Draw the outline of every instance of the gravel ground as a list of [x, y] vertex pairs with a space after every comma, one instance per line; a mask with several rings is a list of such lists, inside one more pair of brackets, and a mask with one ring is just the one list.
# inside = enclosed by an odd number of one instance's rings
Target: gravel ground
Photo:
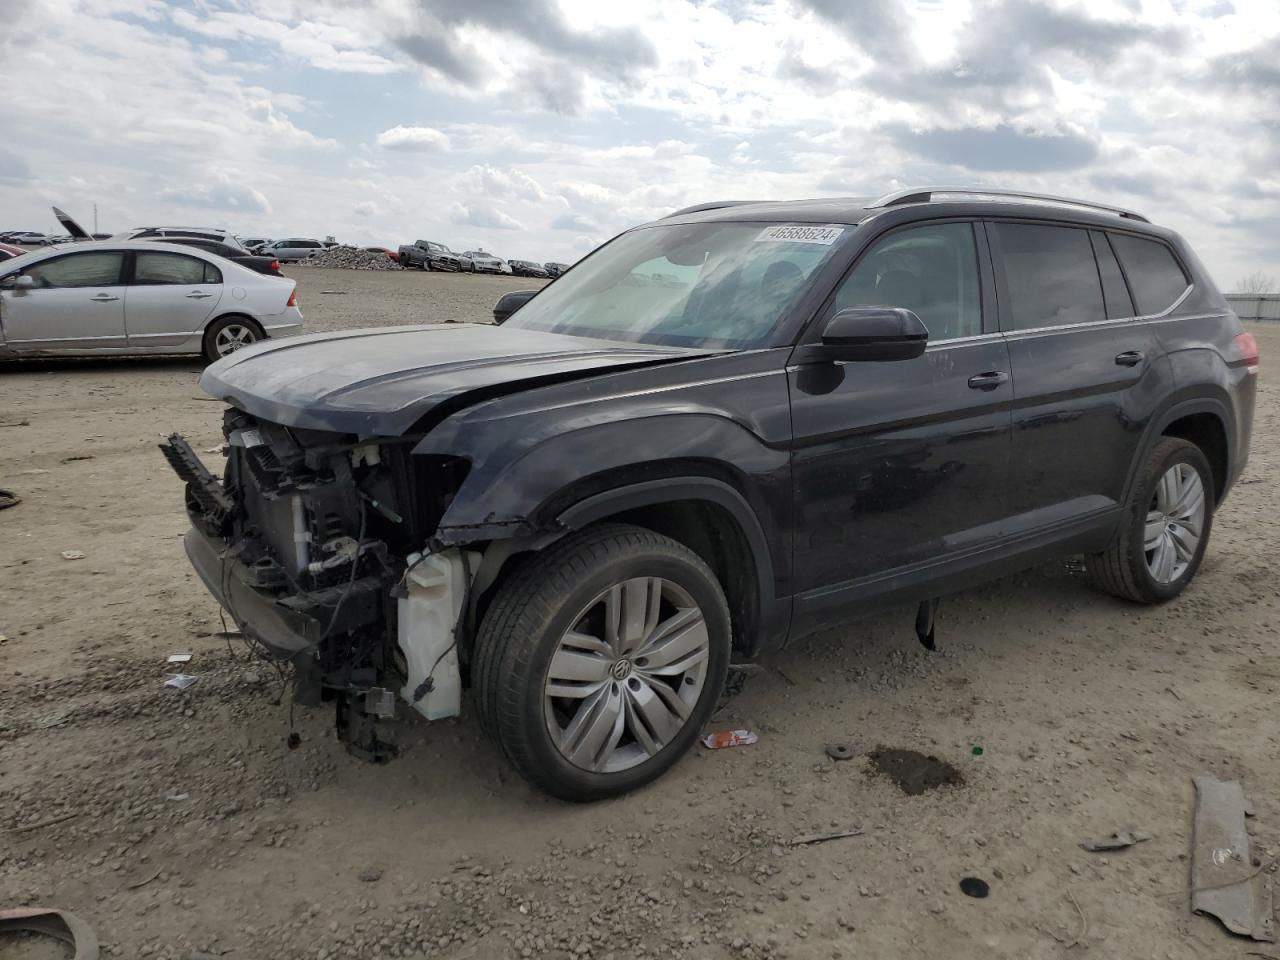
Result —
[[[1265, 857], [1280, 849], [1277, 599], [1277, 378], [1267, 360], [1280, 354], [1280, 326], [1257, 330], [1264, 357], [1252, 463], [1219, 515], [1201, 576], [1180, 600], [1159, 609], [1137, 608], [1091, 592], [1073, 564], [1053, 564], [943, 602], [937, 655], [918, 647], [907, 608], [802, 642], [764, 660], [764, 670], [721, 707], [714, 728], [748, 726], [761, 736], [754, 746], [693, 753], [651, 789], [590, 807], [564, 805], [531, 791], [481, 737], [473, 714], [433, 726], [405, 716], [391, 727], [405, 754], [386, 768], [359, 764], [333, 740], [331, 713], [278, 705], [280, 678], [223, 633], [217, 609], [183, 559], [181, 491], [154, 444], [177, 428], [201, 451], [219, 442], [220, 407], [201, 398], [195, 361], [44, 361], [0, 365], [0, 484], [25, 498], [0, 516], [0, 904], [62, 905], [92, 921], [111, 956], [165, 958], [611, 958], [1064, 957], [1243, 958], [1251, 946], [1187, 910], [1188, 852], [1193, 773], [1240, 779], [1258, 811], [1252, 829]], [[530, 281], [408, 272], [372, 273], [293, 269], [310, 329], [486, 317], [495, 297]], [[864, 758], [878, 746], [919, 750], [955, 764], [965, 783], [907, 797]], [[1086, 854], [1077, 841], [1132, 825], [1154, 838], [1124, 853]], [[184, 692], [162, 687], [169, 653], [190, 651], [197, 683]], [[0, 942], [1, 960], [63, 956], [32, 942]], [[860, 828], [863, 835], [807, 846], [787, 845], [799, 835]], [[968, 875], [990, 883], [988, 899], [965, 898], [957, 884]], [[834, 763], [822, 751], [833, 740], [853, 745], [855, 759]]]

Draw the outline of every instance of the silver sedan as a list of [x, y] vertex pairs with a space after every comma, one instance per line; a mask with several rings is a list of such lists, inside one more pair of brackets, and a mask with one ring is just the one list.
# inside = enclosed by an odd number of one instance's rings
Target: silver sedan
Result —
[[211, 362], [266, 337], [297, 331], [303, 324], [292, 279], [259, 274], [223, 258], [191, 247], [147, 241], [102, 241], [26, 254], [0, 264], [0, 357], [97, 354], [202, 354]]

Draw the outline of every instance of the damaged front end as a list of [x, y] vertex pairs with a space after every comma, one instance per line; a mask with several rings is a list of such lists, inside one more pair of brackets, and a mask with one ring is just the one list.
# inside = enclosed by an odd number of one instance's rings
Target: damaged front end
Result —
[[285, 427], [231, 408], [224, 417], [226, 468], [221, 481], [210, 472], [178, 433], [160, 448], [186, 486], [186, 506], [193, 525], [184, 538], [188, 557], [209, 590], [234, 619], [244, 636], [269, 656], [295, 665], [295, 702], [307, 705], [335, 701], [339, 736], [351, 752], [373, 762], [386, 762], [396, 750], [376, 736], [376, 720], [393, 715], [396, 691], [429, 720], [456, 715], [460, 710], [461, 672], [459, 644], [470, 585], [480, 555], [432, 540], [442, 513], [465, 476], [468, 462], [459, 458], [411, 455], [412, 437], [373, 443], [342, 434]]

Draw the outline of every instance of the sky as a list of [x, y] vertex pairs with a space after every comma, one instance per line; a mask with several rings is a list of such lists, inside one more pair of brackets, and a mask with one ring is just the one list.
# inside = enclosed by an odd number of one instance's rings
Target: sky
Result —
[[592, 0], [190, 0], [0, 0], [0, 229], [60, 231], [48, 208], [55, 203], [90, 227], [96, 202], [101, 231], [156, 224], [224, 226], [243, 236], [306, 236], [394, 246], [420, 238], [521, 259], [572, 261], [627, 227], [706, 200], [870, 196], [924, 184], [994, 186], [1094, 199], [1135, 209], [1185, 235], [1225, 290], [1253, 271], [1280, 273], [1280, 0], [1044, 0], [649, 0], [627, 3]]

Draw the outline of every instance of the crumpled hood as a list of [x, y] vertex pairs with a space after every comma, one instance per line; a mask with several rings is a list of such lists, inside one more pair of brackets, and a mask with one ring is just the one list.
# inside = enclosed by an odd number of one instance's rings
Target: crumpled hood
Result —
[[362, 438], [403, 435], [421, 418], [446, 401], [455, 406], [496, 395], [609, 370], [701, 356], [718, 351], [621, 343], [482, 324], [436, 324], [422, 326], [377, 328], [268, 340], [236, 352], [208, 367], [199, 382], [206, 392], [264, 420], [296, 427], [356, 434]]

